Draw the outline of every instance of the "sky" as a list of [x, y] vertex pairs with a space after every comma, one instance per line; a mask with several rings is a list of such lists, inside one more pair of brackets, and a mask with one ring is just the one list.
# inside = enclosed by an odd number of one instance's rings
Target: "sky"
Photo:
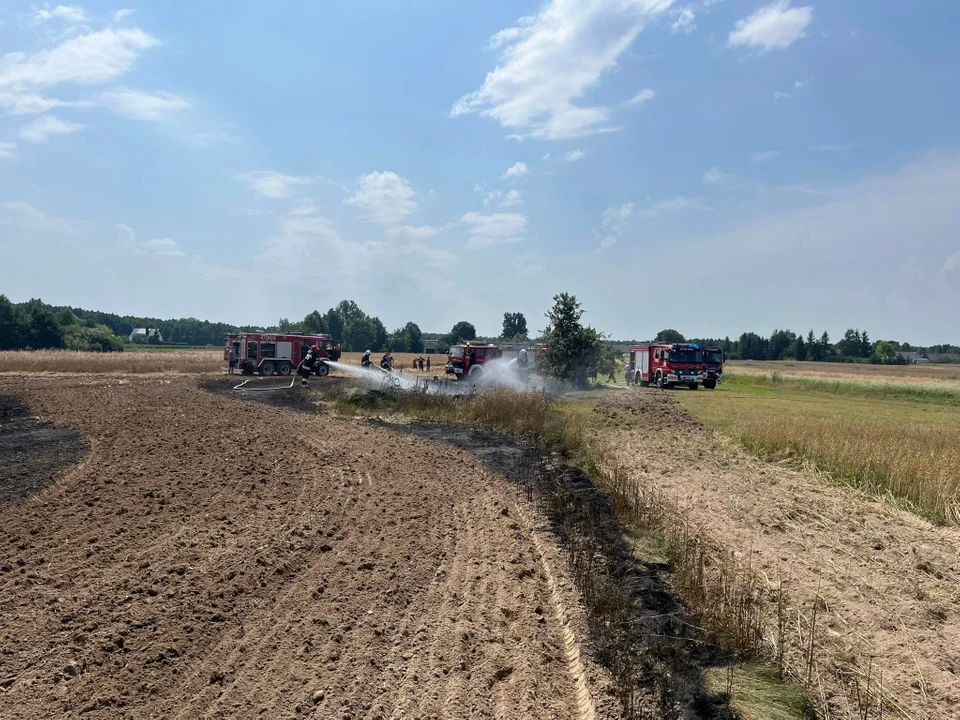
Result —
[[392, 329], [412, 319], [425, 331], [441, 332], [466, 318], [483, 334], [497, 335], [504, 312], [524, 312], [532, 332], [542, 329], [554, 294], [571, 291], [582, 301], [586, 321], [616, 339], [643, 339], [671, 326], [690, 336], [736, 336], [745, 331], [867, 329], [873, 337], [923, 344], [960, 341], [960, 82], [960, 3], [797, 0], [361, 0], [108, 4], [59, 5], [9, 1], [0, 10], [0, 294], [120, 313], [267, 325], [352, 299]]

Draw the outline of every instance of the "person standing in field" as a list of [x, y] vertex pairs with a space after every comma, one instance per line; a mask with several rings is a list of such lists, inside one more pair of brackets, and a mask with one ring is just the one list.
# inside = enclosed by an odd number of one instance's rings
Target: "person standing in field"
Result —
[[428, 356], [426, 359], [426, 370], [429, 372], [431, 369], [431, 358]]
[[424, 359], [421, 355], [418, 360], [419, 370], [422, 371], [424, 370]]
[[228, 372], [231, 375], [235, 374], [235, 370], [237, 366], [237, 353], [235, 347], [231, 346], [228, 355], [229, 368]]

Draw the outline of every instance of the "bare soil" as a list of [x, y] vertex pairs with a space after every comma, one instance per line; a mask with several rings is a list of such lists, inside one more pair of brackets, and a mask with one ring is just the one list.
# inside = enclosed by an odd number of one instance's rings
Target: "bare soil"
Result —
[[[636, 389], [606, 395], [597, 407], [619, 459], [637, 483], [660, 489], [682, 506], [692, 522], [765, 578], [770, 586], [768, 619], [777, 624], [776, 587], [781, 579], [786, 595], [785, 615], [792, 640], [794, 666], [803, 677], [814, 607], [817, 614], [811, 682], [819, 688], [822, 711], [831, 717], [863, 717], [855, 697], [858, 684], [865, 698], [868, 674], [874, 691], [880, 687], [887, 704], [883, 717], [897, 716], [935, 720], [960, 716], [960, 530], [936, 527], [917, 517], [876, 502], [813, 473], [755, 459], [700, 425], [667, 391]], [[881, 717], [875, 706], [868, 717]]]
[[36, 492], [56, 479], [60, 472], [78, 462], [87, 446], [78, 433], [67, 428], [57, 427], [31, 415], [25, 405], [17, 397], [0, 395], [0, 499], [0, 503], [18, 499]]
[[76, 384], [65, 378], [0, 379], [0, 395], [20, 394], [31, 414], [69, 426], [90, 441], [88, 460], [37, 495], [0, 505], [0, 718], [426, 717], [583, 718], [598, 716], [570, 659], [580, 653], [548, 561], [557, 549], [544, 546], [516, 504], [516, 489], [462, 450], [350, 420], [301, 413], [203, 392], [186, 378], [99, 379]]

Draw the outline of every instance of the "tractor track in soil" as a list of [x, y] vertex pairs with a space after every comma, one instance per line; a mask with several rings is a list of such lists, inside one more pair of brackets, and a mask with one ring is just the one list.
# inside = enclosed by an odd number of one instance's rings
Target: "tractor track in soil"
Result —
[[[0, 718], [407, 717], [590, 718], [576, 673], [571, 673], [570, 607], [558, 606], [556, 587], [544, 569], [544, 556], [557, 551], [546, 541], [538, 548], [530, 523], [516, 510], [516, 489], [467, 452], [354, 420], [299, 413], [204, 392], [192, 378], [72, 381], [67, 378], [30, 381], [0, 378], [0, 395], [18, 395], [32, 414], [78, 431], [89, 445], [89, 456], [54, 484], [29, 497], [0, 505]], [[611, 717], [600, 703], [596, 716]]]
[[[678, 505], [689, 522], [760, 575], [769, 585], [767, 617], [776, 625], [777, 582], [782, 578], [790, 627], [802, 623], [808, 633], [814, 602], [818, 607], [813, 683], [821, 694], [821, 707], [829, 717], [863, 717], [850, 698], [870, 674], [875, 691], [880, 685], [888, 706], [882, 716], [938, 720], [960, 716], [960, 529], [935, 527], [926, 521], [809, 472], [757, 459], [702, 426], [668, 391], [633, 389], [606, 397], [594, 409], [605, 426], [603, 433], [621, 464], [639, 485], [661, 492]], [[804, 646], [792, 648], [794, 665], [805, 668]], [[880, 717], [875, 705], [868, 717]]]

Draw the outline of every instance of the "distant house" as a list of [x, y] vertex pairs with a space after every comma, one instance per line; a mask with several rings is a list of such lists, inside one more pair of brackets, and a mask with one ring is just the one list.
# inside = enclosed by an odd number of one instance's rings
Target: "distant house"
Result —
[[437, 352], [437, 340], [424, 340], [424, 351], [428, 354], [433, 354]]
[[901, 358], [905, 360], [910, 364], [923, 364], [932, 362], [926, 354], [917, 352], [900, 351], [896, 354]]
[[129, 342], [134, 343], [136, 342], [143, 343], [149, 342], [152, 338], [161, 343], [163, 342], [163, 336], [158, 328], [135, 328], [130, 334], [128, 338]]

